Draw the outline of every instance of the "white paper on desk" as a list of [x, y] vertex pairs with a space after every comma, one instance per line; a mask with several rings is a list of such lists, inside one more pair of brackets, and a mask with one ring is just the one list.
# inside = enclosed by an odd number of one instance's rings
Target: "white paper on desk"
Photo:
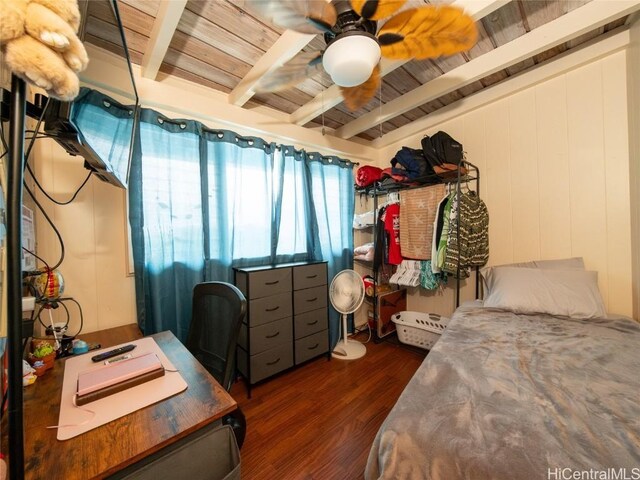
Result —
[[176, 369], [153, 338], [147, 337], [68, 359], [65, 363], [64, 375], [58, 425], [57, 440], [64, 440], [69, 439], [155, 403], [186, 390], [187, 384], [178, 372], [172, 372], [168, 371], [161, 377], [114, 394], [79, 407], [74, 406], [73, 399], [76, 393], [78, 374], [82, 371], [103, 366], [103, 362], [93, 363], [90, 358], [99, 353], [117, 348], [124, 345], [133, 344], [138, 345], [131, 353], [136, 356], [152, 352], [156, 354], [166, 370], [176, 370]]

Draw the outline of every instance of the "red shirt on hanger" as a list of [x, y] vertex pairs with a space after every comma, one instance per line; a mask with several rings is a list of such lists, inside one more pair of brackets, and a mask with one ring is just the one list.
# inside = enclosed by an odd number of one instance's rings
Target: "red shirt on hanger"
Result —
[[400, 205], [396, 203], [388, 205], [386, 209], [384, 223], [388, 238], [388, 263], [392, 265], [399, 265], [402, 261], [400, 245]]

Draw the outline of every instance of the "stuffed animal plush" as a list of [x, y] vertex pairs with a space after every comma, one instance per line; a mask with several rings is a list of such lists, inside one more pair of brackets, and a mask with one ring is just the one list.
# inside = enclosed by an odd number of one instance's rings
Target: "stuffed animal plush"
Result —
[[78, 73], [86, 68], [88, 61], [86, 50], [76, 35], [80, 22], [80, 16], [77, 0], [0, 0], [0, 39], [4, 60], [13, 73], [45, 90], [48, 95], [68, 102], [77, 96], [79, 89]]

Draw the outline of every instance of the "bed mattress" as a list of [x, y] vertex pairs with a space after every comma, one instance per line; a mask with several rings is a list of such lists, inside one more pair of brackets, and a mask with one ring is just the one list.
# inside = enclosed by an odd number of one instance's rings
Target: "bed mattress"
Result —
[[458, 309], [442, 337], [419, 368], [378, 432], [370, 453], [365, 474], [366, 479], [534, 479], [565, 478], [574, 471], [626, 470], [626, 476], [605, 478], [640, 478], [640, 324], [624, 318], [579, 320], [539, 315], [518, 315], [500, 310], [471, 306]]

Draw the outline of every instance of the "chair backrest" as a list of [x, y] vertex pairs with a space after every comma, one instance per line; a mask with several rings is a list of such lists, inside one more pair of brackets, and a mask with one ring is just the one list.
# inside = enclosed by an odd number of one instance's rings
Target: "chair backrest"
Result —
[[239, 333], [246, 311], [246, 299], [238, 288], [228, 283], [211, 281], [198, 284], [193, 289], [193, 299], [192, 318], [186, 345], [189, 350], [226, 390], [230, 390], [234, 375], [236, 347]]

